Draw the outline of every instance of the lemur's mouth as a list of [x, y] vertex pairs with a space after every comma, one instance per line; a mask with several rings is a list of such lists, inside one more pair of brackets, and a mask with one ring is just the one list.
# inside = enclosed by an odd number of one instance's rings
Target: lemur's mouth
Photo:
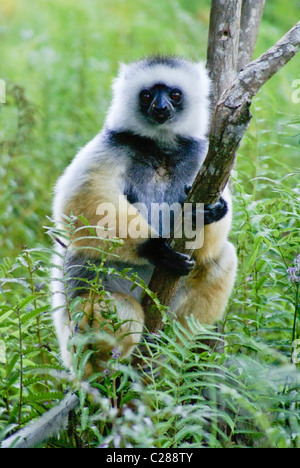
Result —
[[168, 121], [172, 119], [173, 115], [171, 112], [164, 112], [158, 113], [152, 112], [151, 115], [152, 119], [157, 123], [159, 124], [163, 124]]

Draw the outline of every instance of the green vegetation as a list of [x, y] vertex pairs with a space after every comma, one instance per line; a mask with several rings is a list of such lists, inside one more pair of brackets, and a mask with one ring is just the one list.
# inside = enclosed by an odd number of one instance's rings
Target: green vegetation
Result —
[[[80, 410], [73, 414], [69, 429], [58, 439], [49, 440], [45, 447], [114, 446], [153, 447], [300, 447], [300, 336], [299, 285], [287, 271], [300, 253], [299, 157], [300, 139], [300, 104], [292, 101], [293, 81], [299, 78], [300, 58], [296, 57], [262, 89], [252, 106], [253, 120], [240, 148], [233, 180], [235, 214], [231, 238], [239, 252], [239, 275], [222, 327], [226, 342], [224, 351], [199, 344], [206, 337], [221, 338], [193, 322], [187, 335], [177, 325], [167, 324], [159, 340], [151, 345], [146, 386], [143, 374], [112, 357], [102, 382], [94, 375], [87, 385], [80, 380], [86, 356], [84, 349], [78, 355], [76, 378], [71, 381], [62, 368], [51, 318], [48, 285], [52, 241], [45, 227], [50, 225], [53, 184], [74, 155], [101, 127], [110, 98], [110, 85], [119, 63], [153, 53], [181, 54], [192, 59], [205, 59], [209, 14], [209, 0], [151, 0], [93, 0], [2, 0], [0, 7], [0, 41], [1, 59], [0, 78], [7, 83], [7, 103], [0, 106], [0, 440], [57, 404], [67, 390], [74, 389], [80, 397]], [[261, 54], [293, 26], [300, 8], [299, 0], [268, 0], [255, 56]], [[179, 347], [176, 340], [179, 336], [185, 347]]]

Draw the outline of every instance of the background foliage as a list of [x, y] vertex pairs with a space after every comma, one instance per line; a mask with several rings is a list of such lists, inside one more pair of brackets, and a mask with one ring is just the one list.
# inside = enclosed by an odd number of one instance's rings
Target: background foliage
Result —
[[[76, 153], [101, 127], [110, 99], [110, 85], [120, 63], [154, 53], [180, 54], [192, 59], [205, 59], [210, 5], [209, 0], [151, 0], [96, 0], [2, 0], [0, 7], [0, 77], [7, 83], [7, 103], [0, 106], [0, 428], [2, 437], [41, 414], [60, 399], [71, 386], [79, 392], [81, 405], [68, 432], [59, 440], [50, 441], [48, 446], [157, 446], [261, 446], [300, 447], [299, 396], [299, 310], [298, 283], [290, 282], [287, 271], [299, 253], [299, 186], [300, 104], [292, 101], [293, 81], [299, 77], [299, 57], [295, 58], [262, 89], [252, 106], [253, 120], [240, 148], [233, 180], [235, 217], [231, 236], [239, 255], [239, 277], [222, 326], [226, 336], [225, 353], [206, 348], [201, 354], [194, 353], [205, 330], [194, 323], [184, 349], [178, 349], [175, 338], [183, 332], [176, 326], [168, 325], [159, 342], [152, 346], [153, 358], [150, 362], [150, 382], [144, 388], [142, 376], [112, 359], [110, 373], [100, 385], [94, 378], [86, 388], [80, 381], [80, 362], [76, 382], [71, 383], [57, 373], [61, 368], [50, 313], [48, 290], [50, 238], [43, 227], [50, 224], [53, 185], [57, 178]], [[267, 0], [255, 56], [260, 55], [293, 26], [300, 8], [300, 0]], [[154, 377], [153, 365], [163, 353], [164, 377]]]

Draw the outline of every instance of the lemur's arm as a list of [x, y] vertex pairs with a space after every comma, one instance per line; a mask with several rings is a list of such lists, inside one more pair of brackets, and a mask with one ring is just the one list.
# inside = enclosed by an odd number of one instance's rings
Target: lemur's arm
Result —
[[[193, 256], [197, 263], [217, 258], [227, 238], [228, 233], [230, 229], [231, 217], [231, 204], [229, 191], [226, 189], [224, 193], [224, 199], [222, 196], [217, 203], [204, 206], [204, 244], [202, 249], [195, 250]], [[172, 274], [181, 276], [188, 275], [192, 270], [194, 266], [194, 261], [187, 256], [174, 251], [164, 239], [151, 239], [139, 246], [139, 251], [140, 255], [145, 255], [154, 265], [167, 270]], [[196, 209], [193, 213], [193, 221], [196, 221]], [[191, 187], [186, 186], [185, 190], [187, 194]], [[196, 229], [196, 225], [192, 227]]]
[[[90, 226], [97, 227], [96, 231], [99, 238], [91, 236], [90, 230], [78, 219], [76, 227], [80, 228], [72, 237], [72, 247], [83, 251], [89, 246], [88, 255], [92, 257], [97, 257], [100, 251], [95, 248], [100, 247], [107, 251], [108, 243], [102, 238], [119, 237], [123, 239], [124, 245], [113, 250], [113, 254], [119, 255], [119, 260], [126, 263], [143, 264], [150, 262], [156, 266], [176, 275], [187, 275], [193, 268], [195, 262], [186, 255], [176, 252], [166, 243], [165, 239], [161, 239], [143, 216], [127, 199], [123, 194], [118, 183], [118, 176], [117, 171], [113, 172], [111, 166], [107, 172], [103, 166], [101, 170], [92, 172], [84, 184], [75, 191], [66, 199], [61, 200], [61, 212], [65, 215], [78, 217], [83, 216], [88, 222]], [[139, 227], [140, 237], [133, 238], [130, 232], [130, 222]]]

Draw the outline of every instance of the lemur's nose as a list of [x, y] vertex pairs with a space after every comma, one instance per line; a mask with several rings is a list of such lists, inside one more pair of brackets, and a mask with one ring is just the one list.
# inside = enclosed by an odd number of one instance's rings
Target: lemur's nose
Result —
[[153, 107], [153, 111], [157, 113], [166, 113], [168, 110], [168, 106], [159, 104], [160, 103], [154, 103]]
[[151, 104], [150, 114], [156, 123], [161, 124], [162, 124], [171, 118], [173, 114], [173, 110], [168, 99], [167, 98], [163, 93], [159, 93], [153, 101], [152, 106]]
[[166, 113], [169, 109], [168, 103], [164, 96], [160, 95], [156, 97], [156, 98], [153, 102], [152, 106], [152, 110], [157, 113]]

